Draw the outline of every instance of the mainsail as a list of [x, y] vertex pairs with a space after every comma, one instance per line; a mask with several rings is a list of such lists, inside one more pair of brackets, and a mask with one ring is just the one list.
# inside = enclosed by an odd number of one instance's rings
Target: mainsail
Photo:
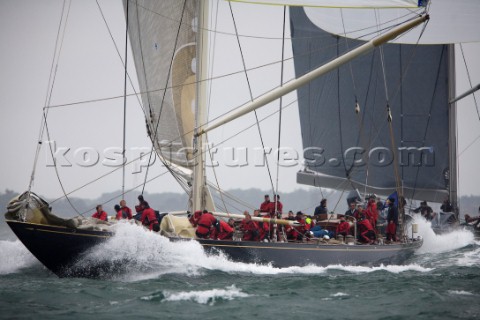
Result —
[[[297, 174], [297, 182], [326, 188], [347, 189], [357, 188], [362, 191], [389, 194], [399, 188], [405, 197], [440, 202], [445, 198], [449, 184], [449, 54], [448, 45], [432, 45], [386, 44], [382, 48], [365, 55], [298, 90], [299, 106], [306, 170]], [[354, 40], [331, 34], [321, 29], [308, 18], [303, 8], [290, 8], [295, 68], [297, 77], [351, 49], [364, 42], [360, 40]]]
[[192, 157], [192, 141], [194, 122], [196, 67], [196, 13], [198, 1], [194, 0], [179, 1], [175, 0], [149, 1], [129, 1], [128, 16], [129, 23], [128, 28], [141, 94], [142, 102], [146, 115], [147, 128], [157, 153], [170, 162], [185, 167], [191, 166]]

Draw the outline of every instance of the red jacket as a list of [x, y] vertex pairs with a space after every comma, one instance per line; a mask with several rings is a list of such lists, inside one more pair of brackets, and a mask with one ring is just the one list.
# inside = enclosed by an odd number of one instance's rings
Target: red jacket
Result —
[[196, 211], [195, 211], [193, 215], [190, 216], [189, 220], [193, 227], [196, 227], [200, 218], [202, 214], [202, 211], [198, 210]]
[[256, 222], [252, 220], [249, 220], [248, 222], [244, 219], [242, 222], [242, 229], [244, 233], [243, 236], [243, 240], [246, 241], [256, 241], [260, 240], [261, 236], [263, 233]]
[[279, 201], [278, 200], [276, 205], [276, 202], [270, 202], [269, 205], [268, 209], [270, 213], [279, 212], [281, 215], [283, 208], [283, 204]]
[[358, 224], [359, 232], [361, 233], [367, 231], [374, 231], [374, 229], [371, 224], [369, 220], [368, 219], [364, 219], [358, 222]]
[[152, 208], [147, 208], [143, 210], [140, 221], [141, 221], [143, 225], [147, 226], [148, 225], [150, 230], [152, 230], [154, 224], [158, 223], [158, 221], [155, 212]]
[[270, 206], [271, 202], [269, 201], [264, 201], [260, 206], [260, 212], [270, 212], [269, 209], [270, 211]]
[[100, 220], [107, 221], [108, 219], [107, 213], [104, 211], [100, 212], [102, 213], [95, 212], [92, 216], [94, 218], [96, 218]]
[[342, 222], [338, 225], [336, 230], [336, 234], [344, 234], [342, 233], [348, 234], [350, 229], [350, 225], [347, 221], [343, 221], [345, 222]]
[[223, 240], [228, 239], [232, 239], [234, 229], [226, 222], [222, 220], [218, 220], [220, 225], [219, 231], [215, 228], [213, 228], [213, 232], [211, 234], [210, 238], [213, 239]]
[[122, 207], [117, 213], [116, 218], [117, 220], [126, 219], [132, 219], [132, 214], [131, 209], [127, 207]]
[[212, 226], [217, 222], [216, 218], [210, 213], [203, 213], [200, 218], [199, 218], [196, 232], [197, 236], [204, 238], [208, 238], [209, 237]]

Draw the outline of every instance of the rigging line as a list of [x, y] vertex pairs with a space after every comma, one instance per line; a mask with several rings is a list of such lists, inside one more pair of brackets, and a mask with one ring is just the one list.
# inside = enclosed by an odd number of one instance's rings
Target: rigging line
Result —
[[[182, 7], [181, 16], [172, 52], [172, 56], [170, 62], [166, 79], [165, 87], [167, 87], [170, 76], [172, 71], [172, 67], [175, 56], [176, 51], [183, 19], [185, 14], [186, 0], [185, 0]], [[155, 143], [157, 138], [160, 121], [163, 109], [165, 102], [166, 93], [166, 89], [163, 94], [158, 115], [158, 117], [153, 137], [151, 135], [152, 147], [152, 151], [149, 157], [149, 164], [153, 154], [153, 150], [155, 150]], [[145, 181], [147, 180], [149, 169], [147, 166], [145, 177]], [[162, 155], [161, 147], [159, 145], [158, 152]], [[142, 194], [144, 193], [145, 185], [142, 189]], [[164, 165], [168, 168], [168, 165], [164, 161]], [[173, 175], [175, 174], [169, 169]], [[151, 113], [151, 108], [150, 111]]]
[[[282, 118], [282, 114], [283, 96], [281, 96], [279, 100], [279, 114], [278, 133], [277, 154], [276, 177], [276, 183], [274, 193], [278, 195], [279, 178], [280, 174], [279, 169], [280, 171], [280, 152], [281, 140]], [[286, 6], [284, 6], [283, 23], [283, 39], [285, 39], [286, 22]], [[280, 78], [280, 86], [284, 85], [283, 84], [284, 76], [284, 64], [283, 61], [281, 65]], [[284, 61], [285, 47], [285, 40], [282, 40], [282, 49], [281, 60]], [[274, 198], [275, 208], [275, 212], [277, 212], [277, 206], [278, 202]]]
[[[118, 194], [103, 202], [102, 205], [104, 205], [116, 199], [118, 199], [121, 194]], [[147, 181], [146, 183], [149, 183], [158, 178], [168, 173], [168, 171], [165, 171]], [[137, 185], [132, 188], [128, 189], [125, 193], [129, 193], [135, 190], [139, 187], [144, 183], [140, 183], [142, 184]], [[95, 209], [95, 207], [93, 207], [79, 214], [82, 215], [88, 213]]]
[[[90, 181], [75, 189], [66, 194], [69, 195], [82, 189], [106, 177], [120, 169], [120, 167], [118, 167], [102, 175], [95, 179]], [[217, 146], [222, 144], [235, 137], [247, 130], [255, 126], [257, 124], [255, 123], [254, 123], [240, 131], [226, 139], [220, 142]], [[142, 157], [147, 155], [152, 152], [154, 151], [152, 149], [149, 153], [140, 155], [140, 156], [129, 161], [126, 165], [132, 164], [134, 162], [141, 159]], [[278, 111], [276, 111], [259, 120], [262, 122], [275, 115]], [[298, 100], [295, 100], [288, 104], [289, 105], [284, 106], [284, 109], [289, 107], [293, 105]], [[53, 203], [65, 197], [63, 196], [52, 201], [51, 203]], [[185, 192], [187, 192], [186, 188], [184, 188]], [[174, 178], [176, 178], [175, 175]]]
[[[205, 79], [198, 80], [191, 82], [184, 83], [176, 85], [167, 86], [163, 88], [144, 91], [132, 93], [126, 96], [136, 96], [141, 106], [142, 106], [141, 102], [138, 97], [138, 96], [142, 95], [151, 93], [160, 92], [166, 90], [173, 89], [190, 85], [200, 84], [200, 83], [208, 81], [211, 82], [215, 80], [219, 80], [236, 75], [245, 73], [245, 71], [253, 71], [269, 67], [289, 61], [294, 59], [293, 55], [292, 57], [287, 58], [283, 61], [276, 61], [253, 67], [248, 69], [244, 69]], [[53, 105], [46, 106], [47, 109], [51, 109], [55, 108], [75, 106], [77, 105], [97, 102], [106, 101], [117, 99], [124, 98], [124, 94], [121, 95], [105, 98], [94, 99], [68, 103]], [[310, 55], [314, 53], [329, 49], [329, 47], [324, 47], [316, 50], [301, 54], [298, 56], [303, 56]], [[142, 109], [146, 116], [146, 111], [142, 108]], [[293, 78], [288, 81], [291, 81], [296, 78]], [[123, 66], [123, 60], [122, 63]]]
[[[250, 35], [236, 34], [229, 32], [208, 29], [207, 27], [202, 29], [210, 33], [215, 33], [223, 35], [239, 37], [244, 38], [258, 39], [263, 40], [282, 40], [282, 37], [270, 37]], [[408, 16], [413, 15], [418, 16], [419, 12], [423, 12], [424, 8], [414, 9], [404, 8], [410, 12], [404, 15], [387, 21], [379, 25], [382, 25], [398, 20], [402, 19]], [[157, 15], [163, 18], [174, 22], [178, 22], [178, 20], [172, 18], [172, 17], [164, 15], [160, 13], [141, 5], [137, 6], [155, 15]], [[373, 27], [365, 27], [365, 28], [353, 30], [346, 33], [353, 33], [363, 31], [369, 29]], [[182, 22], [182, 24], [190, 28], [194, 28], [195, 26], [188, 22]], [[321, 38], [317, 36], [318, 37], [309, 37], [297, 38], [300, 39], [308, 39]], [[293, 38], [286, 38], [286, 40], [290, 40]]]
[[[42, 115], [40, 123], [38, 139], [37, 140], [37, 146], [34, 158], [34, 161], [29, 184], [28, 189], [28, 198], [30, 197], [30, 193], [35, 177], [36, 168], [42, 144], [42, 138], [44, 134], [45, 126], [45, 122], [49, 111], [46, 107], [51, 99], [51, 97], [56, 76], [56, 72], [58, 68], [58, 61], [61, 51], [63, 47], [63, 41], [65, 33], [66, 26], [70, 9], [71, 1], [65, 14], [65, 9], [66, 1], [64, 1], [63, 4], [54, 48], [54, 52], [51, 65], [49, 78], [47, 87], [47, 91], [45, 99], [45, 103], [42, 111]], [[65, 16], [65, 24], [63, 22]], [[60, 49], [59, 46], [59, 39], [60, 41]], [[61, 30], [63, 25], [63, 31]]]
[[[243, 211], [242, 210], [236, 206], [230, 203], [230, 205], [233, 209], [238, 211], [239, 212]], [[219, 197], [217, 195], [213, 194], [212, 193], [212, 197], [218, 199], [216, 200], [220, 200]], [[224, 210], [225, 212], [229, 212], [226, 208], [225, 206]], [[223, 199], [221, 200], [222, 202], [223, 200]], [[222, 204], [225, 205], [225, 203]]]
[[[49, 144], [49, 147], [53, 162], [54, 168], [56, 173], [57, 179], [59, 183], [65, 198], [66, 198], [71, 207], [73, 208], [76, 213], [82, 215], [73, 204], [68, 196], [63, 184], [61, 180], [57, 165], [57, 164], [52, 147], [52, 144]], [[47, 120], [45, 117], [45, 128], [48, 140], [51, 141], [50, 139], [50, 135], [47, 122]]]
[[247, 202], [227, 191], [220, 188], [218, 188], [210, 182], [208, 182], [209, 186], [213, 188], [216, 191], [220, 193], [222, 193], [228, 198], [234, 202], [249, 208], [253, 210], [255, 209], [255, 206], [250, 203]]
[[[132, 80], [128, 72], [128, 70], [126, 73], [128, 77], [130, 85], [134, 93], [126, 95], [125, 92], [123, 95], [111, 98], [100, 99], [90, 100], [85, 101], [84, 103], [88, 103], [101, 101], [105, 101], [122, 98], [126, 96], [130, 97], [131, 96], [136, 96], [138, 102], [141, 109], [146, 117], [146, 112], [142, 103], [139, 97], [141, 93], [137, 93]], [[108, 24], [102, 9], [98, 1], [96, 0], [97, 5], [100, 13], [104, 22], [113, 44], [121, 63], [124, 70], [127, 70], [125, 61], [125, 64], [123, 60], [120, 52], [117, 45], [110, 28]], [[76, 105], [74, 104], [68, 104], [71, 105]], [[51, 108], [52, 106], [47, 107]]]
[[[354, 91], [355, 103], [358, 103], [357, 95], [357, 91], [353, 71], [352, 61], [348, 62], [349, 67], [352, 81]], [[345, 29], [345, 24], [343, 14], [343, 9], [340, 9], [340, 11], [342, 23], [344, 34], [346, 49], [347, 53], [349, 51], [349, 47], [348, 40]]]
[[478, 136], [466, 147], [457, 155], [457, 159], [458, 158], [473, 145], [480, 139], [480, 135]]
[[[217, 35], [215, 32], [211, 46], [211, 51], [213, 52], [211, 56], [210, 68], [209, 75], [213, 74], [215, 58], [216, 49], [216, 43]], [[207, 119], [209, 118], [211, 102], [212, 90], [212, 84], [211, 86], [210, 84], [209, 89], [207, 108]], [[215, 31], [217, 29], [218, 17], [218, 11], [219, 1], [221, 0], [217, 0], [216, 5], [215, 15], [214, 22], [215, 20], [214, 26]], [[212, 79], [207, 79], [205, 80], [211, 82]], [[213, 9], [213, 3], [212, 5], [212, 11]], [[212, 14], [212, 18], [213, 20], [213, 16]]]
[[123, 118], [123, 135], [122, 158], [122, 198], [124, 198], [125, 190], [125, 165], [126, 159], [125, 155], [126, 149], [126, 123], [127, 101], [127, 80], [128, 76], [127, 73], [128, 59], [127, 61], [128, 55], [128, 39], [129, 17], [129, 0], [126, 3], [126, 17], [125, 40], [125, 63], [124, 86], [124, 106], [123, 113], [124, 111]]
[[[214, 164], [213, 161], [213, 157], [211, 151], [210, 145], [208, 141], [208, 136], [207, 138], [207, 146], [210, 159], [212, 166], [212, 170], [214, 175], [215, 181], [216, 184], [218, 189], [220, 189], [220, 187]], [[226, 211], [227, 211], [227, 207], [224, 200], [222, 193], [220, 193], [222, 203], [223, 203], [225, 210]]]
[[[471, 90], [473, 87], [471, 79], [469, 70], [467, 64], [464, 52], [462, 43], [460, 43], [460, 47], [463, 59], [464, 65], [465, 63], [465, 68], [469, 82]], [[477, 102], [475, 94], [475, 92], [472, 93], [477, 113], [478, 118], [480, 121], [480, 113]]]
[[[94, 183], [94, 182], [98, 181], [107, 176], [119, 170], [121, 168], [120, 166], [100, 176], [95, 179], [88, 182], [67, 193], [65, 196], [67, 196], [86, 187], [87, 186]], [[130, 164], [136, 161], [141, 159], [144, 156], [146, 156], [146, 154], [143, 154], [138, 157], [133, 159], [126, 164]], [[52, 201], [51, 203], [53, 203], [65, 197], [63, 196]]]
[[[264, 157], [266, 162], [268, 172], [272, 190], [273, 193], [275, 193], [275, 189], [273, 183], [270, 167], [266, 152], [262, 134], [261, 129], [259, 123], [258, 116], [256, 110], [254, 110], [254, 114], [256, 119], [257, 127], [259, 134], [260, 140], [262, 145]], [[242, 60], [243, 67], [245, 71], [245, 75], [251, 99], [252, 102], [254, 100], [252, 92], [251, 87], [246, 69], [245, 61], [242, 49], [240, 42], [240, 40], [237, 35], [237, 41], [239, 48]], [[233, 12], [232, 6], [230, 2], [229, 1], [229, 6], [230, 10], [235, 31], [235, 34], [239, 35], [238, 34], [236, 23]]]

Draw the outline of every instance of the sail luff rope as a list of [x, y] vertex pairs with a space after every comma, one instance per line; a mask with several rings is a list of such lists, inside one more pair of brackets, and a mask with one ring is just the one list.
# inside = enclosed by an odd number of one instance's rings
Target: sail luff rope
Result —
[[[279, 100], [279, 109], [278, 132], [277, 153], [276, 176], [276, 182], [274, 194], [278, 195], [279, 182], [280, 170], [280, 154], [282, 123], [282, 117], [283, 95]], [[284, 75], [284, 65], [283, 60], [284, 62], [285, 48], [285, 41], [286, 19], [286, 6], [284, 6], [283, 21], [283, 37], [281, 53], [281, 62], [282, 60], [280, 75], [280, 85], [283, 85]], [[274, 198], [275, 208], [275, 212], [279, 211], [278, 210], [278, 202]], [[283, 230], [283, 225], [282, 228]]]
[[124, 198], [125, 190], [125, 165], [126, 159], [125, 155], [126, 151], [126, 123], [127, 101], [127, 80], [128, 76], [127, 72], [128, 60], [128, 40], [129, 18], [129, 1], [127, 0], [126, 3], [126, 17], [125, 40], [125, 64], [124, 71], [125, 69], [124, 78], [124, 98], [123, 119], [123, 123], [122, 156], [122, 199]]
[[[231, 3], [229, 1], [229, 5], [236, 36], [237, 34], [237, 41], [239, 48], [240, 53], [246, 79], [249, 90], [250, 98], [252, 102], [254, 100], [252, 91], [248, 76], [246, 69], [245, 61], [242, 48], [238, 36], [238, 32], [234, 15]], [[275, 193], [275, 189], [273, 183], [269, 162], [268, 160], [261, 130], [259, 123], [258, 116], [256, 110], [254, 110], [254, 113], [256, 121], [260, 139], [262, 145], [264, 157], [266, 164], [272, 190], [273, 193]]]

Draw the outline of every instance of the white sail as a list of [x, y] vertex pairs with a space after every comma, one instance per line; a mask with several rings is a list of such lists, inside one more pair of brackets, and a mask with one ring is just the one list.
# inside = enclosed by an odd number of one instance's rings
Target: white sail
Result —
[[296, 1], [290, 0], [227, 0], [234, 2], [245, 2], [257, 4], [280, 5], [292, 6], [313, 7], [342, 8], [415, 8], [420, 6], [425, 1], [411, 0], [300, 0]]

